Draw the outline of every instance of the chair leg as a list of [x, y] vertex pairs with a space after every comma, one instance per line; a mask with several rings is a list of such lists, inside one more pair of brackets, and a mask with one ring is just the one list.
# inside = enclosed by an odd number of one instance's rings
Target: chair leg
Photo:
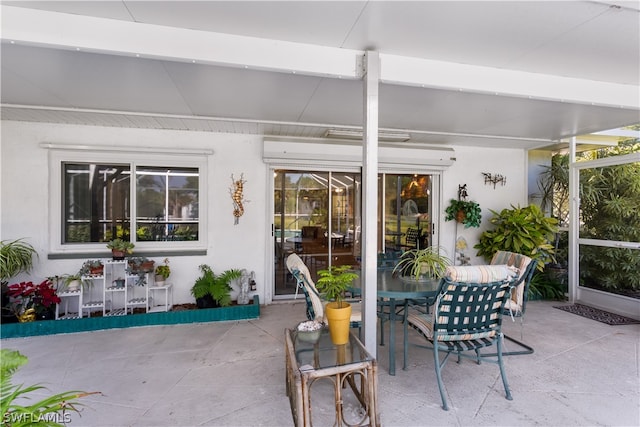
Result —
[[[505, 335], [504, 334], [504, 338], [518, 345], [525, 350], [515, 351], [503, 352], [501, 356], [523, 355], [528, 354], [534, 354], [534, 349], [530, 346], [509, 336]], [[483, 353], [482, 355], [483, 357], [488, 356], [488, 357], [497, 356], [497, 353]]]
[[448, 412], [448, 408], [447, 401], [445, 396], [443, 383], [441, 375], [441, 366], [439, 358], [438, 347], [437, 342], [433, 342], [434, 362], [436, 373], [439, 390], [442, 402], [442, 408]]
[[506, 376], [506, 372], [503, 364], [502, 351], [503, 338], [503, 334], [500, 334], [497, 341], [497, 352], [498, 362], [503, 383], [505, 390], [507, 400], [513, 400]]

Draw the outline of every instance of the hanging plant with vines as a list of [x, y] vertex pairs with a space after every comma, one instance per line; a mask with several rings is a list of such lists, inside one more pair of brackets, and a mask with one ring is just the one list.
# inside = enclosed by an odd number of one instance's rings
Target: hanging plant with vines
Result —
[[473, 201], [459, 200], [451, 199], [449, 206], [445, 210], [446, 215], [445, 219], [446, 221], [455, 220], [465, 226], [465, 228], [474, 227], [479, 227], [481, 220], [481, 209], [479, 204]]

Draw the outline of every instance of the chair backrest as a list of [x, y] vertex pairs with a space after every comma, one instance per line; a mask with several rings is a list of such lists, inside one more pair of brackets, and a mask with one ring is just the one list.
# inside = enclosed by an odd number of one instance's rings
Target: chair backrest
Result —
[[434, 307], [433, 322], [433, 336], [435, 341], [462, 341], [494, 337], [500, 330], [504, 305], [509, 295], [509, 289], [515, 273], [506, 266], [449, 266], [446, 272]]
[[406, 232], [405, 239], [405, 243], [407, 247], [417, 248], [417, 244], [419, 236], [419, 230], [416, 228], [409, 227]]
[[317, 239], [318, 237], [319, 227], [315, 226], [303, 226], [301, 232], [301, 237], [304, 238], [308, 238]]
[[294, 277], [296, 279], [297, 285], [303, 291], [307, 305], [307, 316], [309, 320], [316, 320], [322, 322], [324, 321], [324, 317], [323, 304], [318, 291], [312, 279], [308, 268], [297, 254], [291, 254], [287, 257], [286, 264], [288, 269]]
[[528, 290], [530, 282], [536, 268], [536, 262], [531, 258], [525, 255], [507, 251], [497, 251], [494, 255], [491, 261], [491, 265], [504, 264], [514, 267], [518, 269], [518, 280], [512, 285], [516, 288], [512, 292], [510, 301], [507, 302], [506, 309], [520, 315], [524, 314], [528, 297]]

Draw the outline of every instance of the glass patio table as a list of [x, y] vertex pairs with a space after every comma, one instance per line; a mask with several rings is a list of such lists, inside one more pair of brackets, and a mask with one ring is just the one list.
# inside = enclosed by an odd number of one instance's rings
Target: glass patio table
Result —
[[[379, 270], [377, 276], [377, 294], [379, 309], [378, 316], [388, 316], [391, 323], [389, 333], [389, 375], [395, 375], [395, 346], [396, 340], [394, 322], [403, 321], [403, 370], [407, 369], [408, 340], [407, 335], [406, 313], [410, 302], [416, 300], [423, 301], [427, 304], [435, 299], [440, 283], [440, 279], [413, 280], [407, 277], [402, 277], [389, 270]], [[354, 281], [353, 286], [355, 293], [361, 292], [361, 286], [360, 277]], [[389, 309], [388, 313], [383, 312], [386, 305]]]
[[[380, 425], [377, 407], [377, 363], [354, 334], [350, 331], [348, 344], [338, 345], [332, 344], [328, 328], [324, 328], [316, 334], [285, 329], [285, 348], [286, 392], [289, 397], [294, 424], [298, 426], [312, 426], [311, 389], [316, 380], [329, 377], [334, 383], [335, 411], [334, 426], [355, 426], [366, 425], [372, 427]], [[350, 410], [346, 415], [343, 407], [349, 400], [345, 390], [348, 385], [356, 402], [362, 409], [353, 417]]]

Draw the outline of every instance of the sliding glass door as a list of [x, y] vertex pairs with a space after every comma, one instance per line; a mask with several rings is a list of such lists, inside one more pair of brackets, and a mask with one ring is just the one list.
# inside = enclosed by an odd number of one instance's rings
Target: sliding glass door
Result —
[[[296, 292], [295, 281], [286, 268], [286, 258], [295, 252], [306, 263], [314, 281], [318, 269], [324, 269], [331, 265], [351, 265], [357, 268], [360, 262], [361, 246], [361, 174], [354, 172], [274, 169], [274, 207], [273, 227], [274, 267], [274, 298], [289, 296]], [[432, 244], [433, 176], [422, 174], [393, 174], [383, 173], [379, 175], [378, 198], [378, 252], [400, 252], [407, 249], [424, 247]]]

